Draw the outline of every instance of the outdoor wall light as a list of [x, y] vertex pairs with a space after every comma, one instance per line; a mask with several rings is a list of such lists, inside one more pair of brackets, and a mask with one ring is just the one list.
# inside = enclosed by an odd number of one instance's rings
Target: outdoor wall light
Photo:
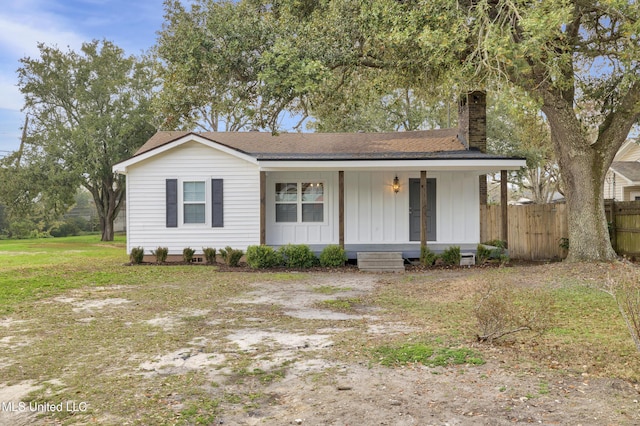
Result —
[[399, 179], [396, 174], [393, 180], [392, 188], [393, 188], [394, 193], [398, 193], [400, 189]]

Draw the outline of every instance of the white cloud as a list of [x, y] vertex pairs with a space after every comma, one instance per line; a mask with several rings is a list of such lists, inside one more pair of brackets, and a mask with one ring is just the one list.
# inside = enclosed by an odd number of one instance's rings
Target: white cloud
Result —
[[26, 56], [37, 56], [39, 53], [37, 46], [38, 42], [43, 42], [48, 45], [57, 45], [60, 49], [65, 50], [67, 46], [77, 50], [81, 45], [83, 41], [82, 36], [73, 32], [56, 28], [50, 25], [43, 25], [37, 26], [32, 22], [19, 22], [7, 16], [0, 16], [0, 28], [4, 29], [0, 33], [0, 45], [13, 56], [20, 58]]
[[24, 99], [17, 86], [17, 77], [13, 75], [12, 76], [0, 74], [0, 93], [2, 94], [0, 97], [0, 109], [5, 109], [15, 111], [19, 111], [22, 107], [24, 103]]

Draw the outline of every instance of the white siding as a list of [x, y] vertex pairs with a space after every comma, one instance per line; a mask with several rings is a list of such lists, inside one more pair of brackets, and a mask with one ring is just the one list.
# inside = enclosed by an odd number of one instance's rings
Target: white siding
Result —
[[[338, 244], [338, 172], [267, 172], [266, 181], [266, 241], [267, 245], [302, 244]], [[324, 186], [324, 221], [320, 223], [277, 223], [275, 219], [275, 189], [276, 183], [288, 183], [290, 182], [322, 182]]]
[[[346, 171], [345, 176], [345, 244], [409, 243], [409, 178], [420, 178], [420, 172], [402, 173], [369, 171], [365, 172]], [[480, 238], [479, 217], [478, 172], [428, 172], [427, 177], [436, 179], [436, 204], [437, 208], [436, 219], [437, 225], [435, 242], [445, 244], [478, 243]], [[400, 191], [395, 195], [391, 186], [396, 174], [400, 181]]]
[[[129, 167], [127, 178], [127, 207], [128, 227], [127, 244], [129, 252], [132, 247], [143, 246], [146, 253], [160, 246], [168, 246], [170, 254], [181, 254], [184, 248], [191, 247], [199, 254], [203, 247], [223, 248], [228, 245], [234, 248], [245, 249], [250, 245], [259, 244], [259, 174], [257, 166], [235, 157], [195, 142], [190, 142]], [[177, 228], [166, 228], [165, 207], [166, 196], [165, 189], [166, 179], [179, 179], [179, 189], [183, 180], [203, 180], [207, 182], [207, 224], [189, 225], [182, 224], [181, 215]], [[224, 228], [211, 228], [210, 179], [224, 179]], [[179, 212], [183, 208], [179, 196]]]

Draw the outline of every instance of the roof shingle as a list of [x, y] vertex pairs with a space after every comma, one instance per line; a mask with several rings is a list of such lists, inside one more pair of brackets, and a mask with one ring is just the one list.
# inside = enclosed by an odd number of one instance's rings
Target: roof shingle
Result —
[[[211, 141], [218, 143], [260, 159], [355, 159], [400, 157], [405, 158], [414, 157], [417, 153], [421, 156], [441, 152], [454, 152], [467, 151], [458, 138], [457, 129], [435, 130], [385, 133], [283, 133], [278, 135], [262, 132], [205, 132], [196, 134]], [[159, 131], [137, 151], [134, 156], [142, 154], [177, 140], [191, 133], [178, 131]]]

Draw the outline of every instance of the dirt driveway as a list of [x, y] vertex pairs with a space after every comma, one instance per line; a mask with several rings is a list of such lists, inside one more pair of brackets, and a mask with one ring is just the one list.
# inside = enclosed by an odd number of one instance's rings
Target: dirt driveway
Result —
[[[0, 425], [61, 424], [387, 425], [502, 425], [517, 423], [593, 425], [640, 424], [639, 393], [630, 382], [518, 363], [518, 356], [503, 357], [504, 348], [477, 346], [468, 338], [465, 343], [482, 353], [485, 364], [430, 368], [420, 364], [390, 368], [377, 363], [369, 348], [387, 341], [414, 339], [429, 332], [427, 325], [410, 322], [401, 313], [388, 311], [371, 302], [376, 294], [411, 281], [411, 277], [351, 273], [313, 274], [238, 274], [222, 286], [212, 283], [185, 284], [167, 283], [151, 288], [116, 286], [83, 289], [37, 303], [33, 308], [0, 320]], [[428, 282], [468, 286], [468, 272], [439, 271]]]

